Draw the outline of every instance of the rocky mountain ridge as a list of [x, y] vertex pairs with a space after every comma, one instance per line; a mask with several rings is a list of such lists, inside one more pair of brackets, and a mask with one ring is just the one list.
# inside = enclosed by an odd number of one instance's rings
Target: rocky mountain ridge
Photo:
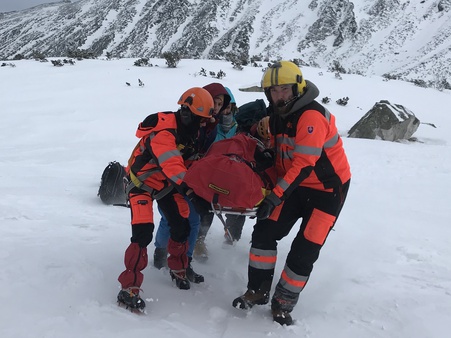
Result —
[[22, 11], [0, 13], [0, 59], [10, 59], [18, 54], [29, 55], [37, 51], [48, 56], [67, 56], [69, 50], [86, 49], [99, 56], [108, 54], [117, 57], [159, 57], [163, 51], [180, 51], [184, 57], [220, 59], [232, 54], [245, 59], [255, 56], [271, 60], [279, 58], [297, 58], [312, 66], [327, 67], [336, 59], [348, 71], [369, 75], [395, 74], [399, 76], [432, 80], [447, 79], [451, 83], [451, 0], [312, 0], [308, 1], [288, 0], [273, 1], [266, 0], [82, 0], [75, 2], [66, 0], [56, 3], [41, 5]]

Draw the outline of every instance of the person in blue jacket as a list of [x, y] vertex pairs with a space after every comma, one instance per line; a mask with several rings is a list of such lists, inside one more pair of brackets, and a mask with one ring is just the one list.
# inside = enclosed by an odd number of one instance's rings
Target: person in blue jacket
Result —
[[[221, 140], [229, 138], [235, 135], [238, 131], [238, 125], [235, 117], [237, 110], [237, 106], [233, 95], [229, 88], [225, 87], [231, 97], [231, 101], [229, 107], [225, 109], [221, 115], [220, 114], [219, 122], [217, 126], [217, 134], [214, 142]], [[233, 242], [237, 241], [241, 238], [242, 230], [247, 216], [240, 215], [226, 214], [226, 225], [225, 242], [228, 244], [233, 244]]]
[[[235, 115], [237, 111], [237, 107], [235, 99], [229, 88], [225, 87], [231, 99], [229, 105], [219, 114], [217, 126], [212, 132], [212, 136], [214, 136], [213, 142], [215, 142], [229, 138], [236, 135], [238, 125], [235, 119]], [[202, 217], [196, 243], [194, 248], [193, 257], [198, 261], [203, 262], [208, 259], [208, 250], [205, 241], [206, 236], [211, 226], [213, 220], [214, 214], [210, 213]], [[232, 244], [240, 239], [245, 220], [245, 216], [241, 215], [226, 214], [225, 229], [225, 243]]]

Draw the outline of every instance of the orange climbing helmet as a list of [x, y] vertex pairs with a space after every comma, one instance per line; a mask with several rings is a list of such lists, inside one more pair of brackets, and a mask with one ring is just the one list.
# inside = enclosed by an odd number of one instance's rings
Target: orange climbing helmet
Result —
[[212, 116], [214, 108], [214, 102], [212, 97], [208, 91], [200, 87], [194, 87], [187, 90], [183, 93], [178, 101], [178, 104], [184, 106], [188, 107], [190, 111], [194, 114], [205, 118], [209, 118]]
[[270, 139], [271, 138], [271, 134], [269, 125], [269, 121], [270, 117], [268, 116], [267, 116], [263, 118], [257, 123], [257, 132], [260, 137], [263, 141], [266, 141]]

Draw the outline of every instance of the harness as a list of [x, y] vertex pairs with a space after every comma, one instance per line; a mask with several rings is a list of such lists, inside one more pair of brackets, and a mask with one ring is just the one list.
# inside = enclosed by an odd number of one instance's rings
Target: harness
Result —
[[[163, 189], [157, 190], [144, 183], [147, 178], [156, 173], [159, 172], [161, 173], [161, 169], [157, 167], [150, 169], [140, 175], [136, 175], [133, 171], [131, 165], [133, 161], [133, 155], [136, 149], [141, 145], [139, 141], [129, 160], [129, 174], [130, 180], [127, 180], [125, 189], [127, 198], [130, 191], [135, 187], [145, 191], [149, 192], [151, 196], [154, 200], [158, 200], [164, 197], [174, 189], [174, 185], [170, 184], [166, 185]], [[183, 158], [191, 156], [191, 148], [181, 143], [177, 145], [177, 149], [181, 152]], [[153, 156], [147, 163], [156, 164], [156, 161]], [[150, 144], [150, 137], [146, 142], [146, 144]], [[168, 130], [172, 133], [176, 136], [175, 132], [171, 130]]]
[[143, 182], [154, 173], [161, 170], [158, 168], [154, 168], [138, 176], [135, 175], [131, 169], [129, 173], [130, 180], [126, 182], [126, 187], [125, 189], [127, 198], [128, 200], [128, 195], [131, 190], [135, 187], [150, 193], [152, 199], [157, 200], [162, 198], [172, 191], [174, 187], [173, 185], [169, 185], [161, 190], [157, 190], [151, 187]]
[[[157, 172], [161, 172], [161, 169], [157, 167], [148, 170], [142, 174], [138, 176], [133, 172], [132, 167], [135, 152], [140, 146], [141, 141], [139, 141], [133, 150], [131, 155], [128, 161], [129, 173], [129, 180], [126, 180], [125, 185], [125, 190], [128, 201], [129, 192], [135, 187], [139, 189], [143, 190], [149, 193], [154, 200], [158, 200], [162, 198], [172, 191], [174, 187], [173, 185], [169, 184], [162, 189], [161, 190], [157, 190], [144, 183], [145, 180]], [[151, 151], [151, 159], [146, 163], [156, 164], [154, 157]], [[151, 136], [146, 141], [147, 147], [149, 148]], [[176, 132], [170, 131], [175, 135]], [[144, 150], [142, 148], [142, 153]]]

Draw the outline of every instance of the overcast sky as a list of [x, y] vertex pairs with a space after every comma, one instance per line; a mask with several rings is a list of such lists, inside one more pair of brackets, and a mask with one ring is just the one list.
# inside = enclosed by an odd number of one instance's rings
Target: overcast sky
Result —
[[57, 2], [61, 0], [0, 0], [0, 12], [5, 12], [17, 10], [21, 10], [29, 8], [40, 4], [46, 3]]

